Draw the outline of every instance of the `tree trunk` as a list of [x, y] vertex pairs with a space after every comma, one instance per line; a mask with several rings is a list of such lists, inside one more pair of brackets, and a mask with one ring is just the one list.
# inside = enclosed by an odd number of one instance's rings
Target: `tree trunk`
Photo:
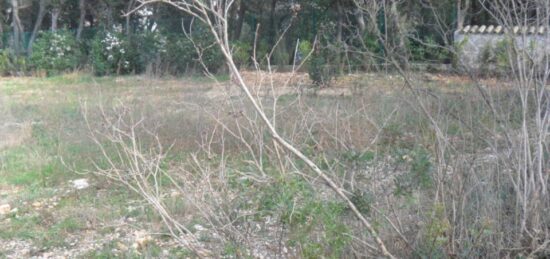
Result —
[[12, 18], [13, 34], [14, 32], [13, 39], [13, 46], [15, 54], [18, 55], [20, 54], [21, 46], [21, 40], [22, 42], [21, 35], [23, 31], [23, 30], [21, 22], [19, 15], [19, 9], [18, 0], [11, 0], [12, 9]]
[[242, 32], [242, 28], [244, 24], [244, 20], [246, 13], [247, 8], [245, 4], [245, 0], [241, 0], [239, 3], [238, 17], [237, 17], [235, 29], [233, 37], [234, 40], [239, 40], [241, 36]]
[[338, 43], [342, 42], [343, 36], [343, 32], [344, 14], [343, 9], [340, 0], [337, 0], [336, 3], [336, 7], [338, 15], [337, 24], [337, 41]]
[[106, 11], [107, 27], [109, 30], [113, 28], [114, 21], [113, 14], [113, 10], [112, 6], [108, 3], [106, 5]]
[[82, 33], [84, 26], [86, 14], [86, 0], [79, 0], [79, 4], [80, 14], [79, 20], [76, 37], [77, 41], [80, 41], [81, 39]]
[[[130, 23], [131, 15], [127, 15], [125, 18], [125, 25], [126, 35], [129, 35], [131, 32]], [[126, 10], [127, 14], [128, 13], [134, 8], [135, 0], [130, 0], [128, 3]]]
[[550, 24], [550, 4], [546, 1], [537, 1], [536, 10], [536, 16], [537, 26], [546, 26]]
[[[461, 0], [457, 0], [457, 7], [456, 5], [457, 13], [457, 29], [460, 30], [464, 27], [465, 20], [465, 16], [466, 16], [470, 6], [470, 0]], [[464, 4], [462, 4], [463, 2], [464, 1]]]
[[361, 35], [362, 36], [366, 30], [366, 25], [363, 12], [361, 9], [357, 8], [356, 7], [355, 13], [355, 17], [356, 19], [359, 32]]
[[338, 16], [337, 23], [337, 33], [336, 37], [337, 49], [339, 50], [336, 56], [335, 64], [336, 66], [337, 71], [338, 75], [343, 73], [344, 65], [343, 59], [345, 58], [342, 57], [346, 55], [346, 49], [344, 48], [343, 35], [344, 19], [345, 15], [344, 10], [342, 6], [341, 0], [337, 0], [336, 3], [336, 8]]
[[271, 5], [270, 15], [269, 40], [270, 46], [272, 46], [276, 43], [275, 42], [277, 31], [275, 20], [275, 14], [276, 10], [277, 0], [272, 0]]
[[54, 7], [51, 13], [51, 31], [55, 32], [56, 30], [57, 32], [58, 24], [58, 20], [61, 12], [60, 7], [56, 6], [57, 7]]
[[32, 47], [37, 35], [38, 31], [40, 28], [42, 24], [46, 11], [46, 0], [39, 0], [39, 9], [37, 17], [37, 19], [35, 22], [33, 30], [31, 35], [29, 41], [27, 48], [27, 52], [30, 53], [32, 52]]
[[4, 35], [3, 26], [4, 25], [3, 22], [4, 20], [2, 14], [0, 14], [0, 48], [1, 50], [4, 46], [3, 41], [3, 33]]
[[404, 68], [408, 68], [408, 56], [406, 42], [406, 32], [403, 27], [401, 20], [401, 13], [399, 12], [398, 1], [392, 1], [389, 8], [388, 13], [389, 18], [387, 22], [386, 28], [391, 26], [391, 30], [388, 30], [389, 34], [389, 38], [392, 42], [392, 48], [394, 48], [395, 59], [399, 61], [399, 62]]

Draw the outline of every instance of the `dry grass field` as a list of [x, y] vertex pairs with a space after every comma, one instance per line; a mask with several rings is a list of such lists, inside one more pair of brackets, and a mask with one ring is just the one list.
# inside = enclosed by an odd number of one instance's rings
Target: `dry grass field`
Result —
[[[193, 255], [174, 238], [148, 197], [132, 190], [132, 178], [120, 178], [131, 182], [126, 185], [107, 176], [143, 173], [151, 195], [160, 199], [165, 209], [197, 238], [198, 246], [217, 256], [226, 258], [323, 257], [360, 256], [367, 236], [342, 202], [304, 166], [274, 144], [239, 91], [228, 78], [199, 78], [97, 77], [77, 73], [49, 78], [1, 78], [0, 84], [0, 257], [83, 258], [181, 258]], [[345, 189], [359, 209], [371, 218], [381, 235], [393, 251], [401, 251], [403, 257], [413, 250], [417, 256], [437, 257], [454, 249], [463, 255], [492, 255], [502, 243], [492, 233], [502, 235], [506, 219], [493, 217], [495, 208], [502, 209], [503, 186], [461, 185], [499, 177], [493, 171], [498, 159], [484, 140], [484, 127], [493, 127], [494, 123], [470, 80], [462, 76], [426, 74], [416, 76], [420, 97], [441, 124], [449, 141], [448, 163], [444, 169], [434, 163], [437, 149], [434, 134], [428, 122], [398, 76], [375, 74], [341, 76], [330, 88], [312, 89], [306, 75], [275, 74], [270, 75], [245, 72], [245, 78], [254, 88], [254, 93], [283, 136], [311, 157]], [[461, 203], [460, 222], [449, 221], [449, 204], [434, 202], [433, 196], [443, 189], [449, 196], [469, 192], [475, 203]], [[448, 236], [460, 223], [467, 228], [457, 235], [474, 243], [488, 242], [496, 245], [494, 250], [472, 246], [459, 248]], [[488, 89], [499, 87], [494, 100], [514, 102], [496, 79], [486, 79], [481, 82]], [[514, 128], [514, 112], [509, 110], [509, 122]], [[134, 166], [131, 160], [136, 157], [144, 158]], [[90, 186], [77, 186], [78, 178]], [[125, 149], [135, 139], [134, 150]], [[474, 219], [482, 225], [468, 225]]]

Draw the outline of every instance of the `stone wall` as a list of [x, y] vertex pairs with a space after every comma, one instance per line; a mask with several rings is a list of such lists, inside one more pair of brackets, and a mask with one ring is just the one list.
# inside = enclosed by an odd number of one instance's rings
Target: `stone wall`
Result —
[[460, 61], [459, 65], [476, 70], [482, 68], [484, 65], [481, 57], [484, 50], [488, 48], [492, 48], [492, 50], [498, 50], [498, 45], [504, 42], [515, 42], [514, 46], [519, 50], [533, 58], [537, 62], [543, 62], [550, 53], [550, 35], [546, 27], [514, 27], [510, 29], [506, 29], [500, 26], [466, 26], [464, 29], [456, 31], [454, 37], [455, 45], [459, 47], [459, 57]]

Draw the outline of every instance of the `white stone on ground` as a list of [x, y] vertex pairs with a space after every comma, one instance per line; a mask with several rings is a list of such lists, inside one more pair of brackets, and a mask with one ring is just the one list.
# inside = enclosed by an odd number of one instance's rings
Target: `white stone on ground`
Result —
[[80, 190], [88, 188], [90, 186], [88, 180], [84, 178], [82, 179], [78, 179], [71, 181], [74, 189]]
[[11, 212], [11, 206], [8, 204], [3, 204], [1, 205], [0, 206], [0, 215], [5, 215]]

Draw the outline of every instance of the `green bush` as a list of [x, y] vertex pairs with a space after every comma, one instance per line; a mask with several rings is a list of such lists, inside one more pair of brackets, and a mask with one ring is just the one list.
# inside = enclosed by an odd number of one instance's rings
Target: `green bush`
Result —
[[495, 52], [493, 47], [489, 44], [488, 44], [484, 46], [480, 53], [479, 60], [481, 65], [484, 66], [496, 63]]
[[350, 62], [353, 62], [352, 66], [353, 65], [356, 67], [362, 68], [367, 70], [374, 69], [380, 64], [384, 63], [384, 49], [383, 44], [380, 43], [377, 36], [371, 33], [367, 32], [363, 36], [360, 42], [355, 43], [355, 47], [363, 50], [363, 53], [352, 53], [348, 54], [351, 58]]
[[74, 35], [67, 31], [58, 31], [54, 32], [41, 32], [33, 46], [33, 51], [30, 57], [30, 62], [32, 65], [33, 69], [44, 71], [49, 75], [72, 70], [78, 67], [81, 56], [81, 52]]
[[308, 56], [311, 52], [313, 48], [312, 44], [309, 41], [305, 40], [303, 41], [301, 41], [298, 46], [298, 50], [300, 55], [300, 59], [302, 60], [296, 60], [296, 65], [298, 65], [303, 62], [304, 65], [309, 66], [310, 62], [311, 59], [305, 60], [304, 59], [308, 58]]
[[311, 52], [312, 48], [313, 48], [311, 43], [309, 41], [305, 40], [303, 41], [301, 41], [298, 47], [300, 52], [303, 54], [301, 55], [307, 55]]
[[464, 48], [468, 41], [468, 37], [464, 37], [464, 39], [462, 41], [454, 43], [453, 48], [454, 51], [451, 51], [451, 57], [452, 65], [454, 69], [461, 69], [461, 67], [462, 65], [460, 60], [462, 55], [464, 55]]
[[199, 58], [210, 72], [215, 73], [219, 71], [225, 64], [223, 55], [220, 49], [210, 31], [203, 26], [197, 26], [194, 30], [191, 36], [198, 48], [200, 53], [200, 57]]
[[178, 34], [179, 35], [170, 35], [166, 47], [168, 51], [162, 54], [162, 58], [167, 72], [171, 74], [179, 74], [186, 73], [190, 72], [194, 70], [197, 62], [196, 59], [197, 56], [196, 51], [191, 41], [185, 37]]
[[24, 73], [27, 69], [26, 61], [24, 57], [19, 57], [15, 55], [10, 51], [8, 49], [0, 50], [0, 76], [17, 75]]
[[310, 78], [315, 86], [320, 87], [324, 87], [329, 86], [330, 82], [336, 77], [337, 71], [333, 65], [332, 59], [330, 53], [325, 50], [315, 50], [310, 60], [308, 73]]
[[508, 71], [511, 69], [510, 64], [510, 57], [509, 55], [512, 50], [513, 52], [513, 48], [511, 45], [512, 43], [508, 40], [502, 40], [498, 42], [497, 42], [496, 46], [494, 50], [495, 61], [498, 68], [498, 69], [503, 71], [504, 72]]
[[480, 56], [478, 57], [480, 65], [481, 73], [486, 74], [504, 74], [511, 70], [510, 62], [510, 58], [509, 54], [513, 49], [510, 45], [511, 43], [506, 40], [502, 40], [493, 45], [489, 43], [485, 46], [480, 53]]
[[165, 67], [173, 73], [180, 74], [178, 73], [187, 72], [202, 71], [206, 68], [209, 72], [214, 73], [218, 72], [225, 64], [223, 55], [210, 32], [207, 29], [197, 25], [193, 29], [190, 39], [184, 35], [180, 34], [175, 34], [170, 36], [166, 45], [166, 51], [161, 56]]
[[420, 40], [411, 40], [407, 41], [407, 46], [410, 52], [411, 58], [414, 61], [421, 61], [444, 62], [451, 62], [453, 57], [451, 51], [440, 43], [435, 40], [431, 35]]
[[258, 63], [263, 66], [267, 66], [267, 57], [271, 50], [271, 48], [267, 40], [265, 39], [260, 39], [257, 44], [256, 49], [256, 58]]
[[244, 67], [249, 66], [252, 60], [252, 46], [248, 43], [242, 41], [238, 41], [234, 43], [232, 47], [233, 51], [233, 58], [237, 66], [242, 67]]
[[261, 195], [259, 195], [258, 208], [261, 215], [270, 215], [278, 218], [278, 221], [285, 225], [288, 230], [289, 244], [298, 248], [302, 258], [342, 258], [351, 241], [349, 233], [351, 231], [343, 221], [350, 209], [344, 203], [325, 201], [320, 200], [314, 193], [312, 186], [302, 179], [295, 177], [288, 178], [281, 178], [273, 182], [261, 189]]
[[412, 150], [406, 149], [397, 149], [394, 154], [397, 159], [397, 163], [408, 167], [408, 172], [399, 176], [395, 179], [396, 188], [393, 194], [400, 196], [404, 196], [411, 195], [416, 190], [426, 191], [431, 189], [433, 186], [433, 168], [430, 152], [422, 147], [416, 147]]
[[[130, 49], [135, 50], [138, 55], [131, 60], [135, 60], [135, 72], [139, 73], [145, 71], [149, 68], [159, 68], [162, 66], [163, 62], [162, 56], [170, 55], [167, 50], [167, 37], [159, 31], [150, 32], [152, 31], [147, 31], [137, 34], [133, 34], [129, 36]], [[159, 71], [152, 71], [155, 72], [161, 72]]]
[[93, 70], [96, 75], [123, 74], [127, 74], [135, 70], [136, 64], [138, 64], [139, 56], [137, 55], [135, 45], [131, 44], [125, 35], [120, 32], [112, 31], [104, 31], [96, 34], [93, 40], [90, 53], [90, 60]]

